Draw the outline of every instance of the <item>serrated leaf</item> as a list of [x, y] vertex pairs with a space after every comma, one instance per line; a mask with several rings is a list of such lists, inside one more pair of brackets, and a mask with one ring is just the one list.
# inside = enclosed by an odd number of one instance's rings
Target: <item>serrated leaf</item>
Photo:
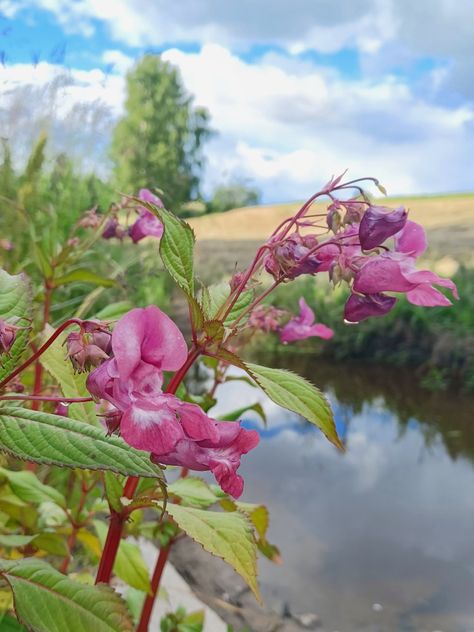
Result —
[[226, 421], [235, 421], [240, 419], [244, 413], [249, 411], [253, 411], [259, 415], [262, 420], [266, 423], [266, 415], [264, 410], [262, 406], [259, 402], [255, 402], [254, 404], [248, 405], [228, 413], [226, 413], [218, 417], [219, 420]]
[[80, 269], [73, 270], [61, 276], [54, 279], [55, 288], [61, 286], [76, 282], [79, 282], [96, 285], [102, 287], [112, 287], [118, 284], [116, 281], [102, 276], [90, 270], [79, 268]]
[[136, 450], [124, 442], [121, 438], [113, 436], [107, 437], [103, 430], [76, 420], [43, 412], [6, 406], [0, 410], [0, 450], [20, 458], [39, 463], [57, 465], [65, 467], [93, 470], [107, 470], [124, 475], [163, 479], [162, 470], [150, 461], [148, 453]]
[[[151, 588], [148, 570], [139, 547], [131, 542], [122, 539], [115, 560], [113, 570], [114, 574], [127, 584], [132, 587], [147, 593], [151, 593]], [[99, 521], [94, 521], [94, 525], [98, 534], [101, 545], [104, 546], [107, 534], [107, 528], [105, 524]]]
[[[62, 393], [65, 398], [72, 398], [87, 397], [91, 396], [86, 387], [87, 373], [75, 373], [71, 363], [66, 357], [66, 349], [65, 344], [67, 334], [65, 333], [60, 335], [40, 357], [40, 361], [44, 368], [51, 374], [61, 387]], [[100, 426], [95, 410], [95, 402], [82, 402], [70, 404], [69, 409], [72, 417], [88, 423]], [[46, 325], [43, 334], [43, 342], [50, 337], [55, 331], [50, 325]]]
[[263, 505], [259, 505], [237, 501], [235, 503], [238, 510], [244, 512], [250, 519], [261, 539], [265, 539], [267, 530], [269, 525], [269, 513], [267, 508]]
[[238, 512], [228, 513], [207, 511], [168, 503], [167, 512], [187, 535], [203, 546], [205, 550], [223, 559], [235, 569], [251, 588], [258, 601], [261, 601], [257, 582], [256, 545], [251, 526], [246, 517]]
[[[216, 317], [220, 309], [224, 304], [230, 294], [230, 285], [226, 282], [222, 282], [208, 287], [203, 290], [201, 298], [202, 301], [204, 314], [207, 319], [212, 319]], [[254, 297], [253, 289], [242, 292], [228, 315], [224, 321], [224, 326], [230, 327], [235, 320], [247, 309], [252, 302]]]
[[17, 561], [0, 560], [0, 574], [6, 579], [13, 591], [15, 610], [19, 620], [34, 632], [128, 632], [132, 632], [133, 626], [130, 616], [123, 601], [110, 587], [103, 585], [92, 587], [70, 579], [43, 562], [35, 559], [24, 559]]
[[313, 385], [303, 378], [287, 370], [270, 368], [246, 362], [246, 370], [273, 402], [300, 415], [317, 426], [334, 445], [344, 451], [344, 447], [338, 437], [331, 408], [324, 395]]
[[[0, 318], [10, 324], [26, 328], [31, 324], [30, 320], [31, 316], [31, 291], [29, 281], [25, 274], [14, 275], [10, 275], [5, 271], [0, 268]], [[22, 329], [17, 332], [15, 341], [10, 350], [9, 354], [2, 354], [0, 358], [0, 381], [10, 374], [18, 364], [27, 346], [29, 335], [28, 329]]]
[[0, 475], [7, 479], [10, 487], [15, 495], [23, 501], [40, 504], [46, 501], [51, 501], [61, 507], [66, 507], [66, 502], [64, 496], [53, 487], [43, 484], [32, 471], [11, 471], [4, 468], [0, 468]]
[[150, 203], [134, 198], [140, 205], [149, 209], [162, 223], [164, 227], [164, 231], [160, 241], [160, 254], [164, 265], [169, 273], [178, 285], [182, 289], [190, 296], [194, 296], [194, 263], [193, 259], [195, 238], [193, 230], [190, 225], [166, 209], [158, 207]]
[[168, 492], [177, 496], [182, 500], [181, 504], [202, 508], [206, 508], [217, 502], [218, 498], [212, 491], [207, 483], [203, 480], [196, 477], [191, 477], [187, 477], [178, 479], [172, 483], [168, 485]]

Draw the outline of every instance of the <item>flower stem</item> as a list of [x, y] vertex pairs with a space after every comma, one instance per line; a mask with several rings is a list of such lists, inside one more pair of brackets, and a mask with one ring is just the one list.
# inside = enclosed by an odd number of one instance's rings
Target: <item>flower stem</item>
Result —
[[0, 401], [7, 400], [20, 400], [45, 401], [61, 403], [76, 403], [89, 402], [94, 401], [92, 397], [87, 397], [69, 398], [54, 396], [30, 395], [29, 394], [23, 395], [19, 394], [17, 395], [0, 396]]
[[151, 593], [146, 596], [142, 610], [140, 620], [136, 629], [136, 632], [148, 632], [150, 620], [154, 604], [159, 588], [164, 568], [167, 562], [172, 543], [170, 540], [169, 544], [164, 547], [160, 548], [160, 551], [151, 582]]
[[[122, 535], [125, 522], [130, 514], [124, 510], [117, 512], [112, 509], [109, 528], [100, 561], [95, 583], [109, 583]], [[174, 394], [184, 378], [189, 369], [200, 354], [201, 350], [193, 346], [189, 351], [187, 359], [181, 368], [175, 374], [171, 380], [165, 392], [170, 394]], [[139, 482], [139, 477], [129, 477], [125, 483], [123, 495], [129, 499], [133, 498], [135, 492]]]
[[58, 328], [52, 335], [35, 353], [18, 367], [10, 374], [3, 379], [0, 383], [0, 389], [1, 389], [19, 374], [39, 358], [69, 325], [75, 324], [80, 325], [82, 321], [78, 319], [73, 318], [68, 320], [58, 327]]

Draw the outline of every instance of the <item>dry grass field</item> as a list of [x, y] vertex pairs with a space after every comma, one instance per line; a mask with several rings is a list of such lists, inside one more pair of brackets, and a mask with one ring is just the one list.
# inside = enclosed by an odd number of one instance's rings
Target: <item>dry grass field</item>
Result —
[[[225, 213], [208, 215], [189, 220], [195, 231], [198, 242], [198, 272], [204, 281], [212, 281], [222, 275], [231, 273], [236, 265], [240, 268], [248, 262], [259, 244], [268, 237], [277, 225], [299, 208], [300, 204], [287, 204], [249, 207], [232, 210]], [[452, 260], [474, 264], [474, 194], [453, 195], [426, 197], [386, 198], [377, 202], [393, 207], [404, 205], [409, 208], [410, 218], [422, 224], [427, 230], [430, 244], [428, 256], [432, 260], [445, 262], [438, 271], [447, 274], [452, 273]], [[315, 207], [324, 211], [324, 204]]]

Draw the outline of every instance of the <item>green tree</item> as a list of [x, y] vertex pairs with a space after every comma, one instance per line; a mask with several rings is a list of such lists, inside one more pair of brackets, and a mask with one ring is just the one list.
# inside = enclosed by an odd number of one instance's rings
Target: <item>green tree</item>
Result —
[[199, 183], [203, 165], [202, 146], [210, 134], [208, 110], [194, 106], [192, 97], [184, 89], [177, 69], [156, 55], [145, 55], [127, 75], [127, 96], [124, 116], [118, 123], [114, 131], [111, 148], [116, 184], [124, 192], [133, 192], [143, 187], [162, 190], [165, 203], [175, 211], [181, 204], [199, 196]]
[[260, 192], [255, 188], [239, 181], [235, 181], [228, 184], [218, 186], [214, 191], [213, 195], [207, 206], [209, 212], [222, 212], [236, 208], [257, 205], [260, 200]]

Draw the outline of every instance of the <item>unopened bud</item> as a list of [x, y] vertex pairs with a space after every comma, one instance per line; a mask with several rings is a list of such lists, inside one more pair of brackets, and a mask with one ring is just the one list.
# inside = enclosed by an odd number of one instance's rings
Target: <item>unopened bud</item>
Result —
[[66, 340], [67, 350], [67, 355], [70, 359], [75, 371], [80, 372], [89, 371], [92, 367], [96, 367], [109, 357], [105, 351], [95, 344], [87, 342], [84, 333], [73, 332], [68, 335]]
[[0, 319], [0, 353], [9, 353], [15, 341], [16, 337], [18, 331], [25, 328], [10, 324], [5, 321]]

